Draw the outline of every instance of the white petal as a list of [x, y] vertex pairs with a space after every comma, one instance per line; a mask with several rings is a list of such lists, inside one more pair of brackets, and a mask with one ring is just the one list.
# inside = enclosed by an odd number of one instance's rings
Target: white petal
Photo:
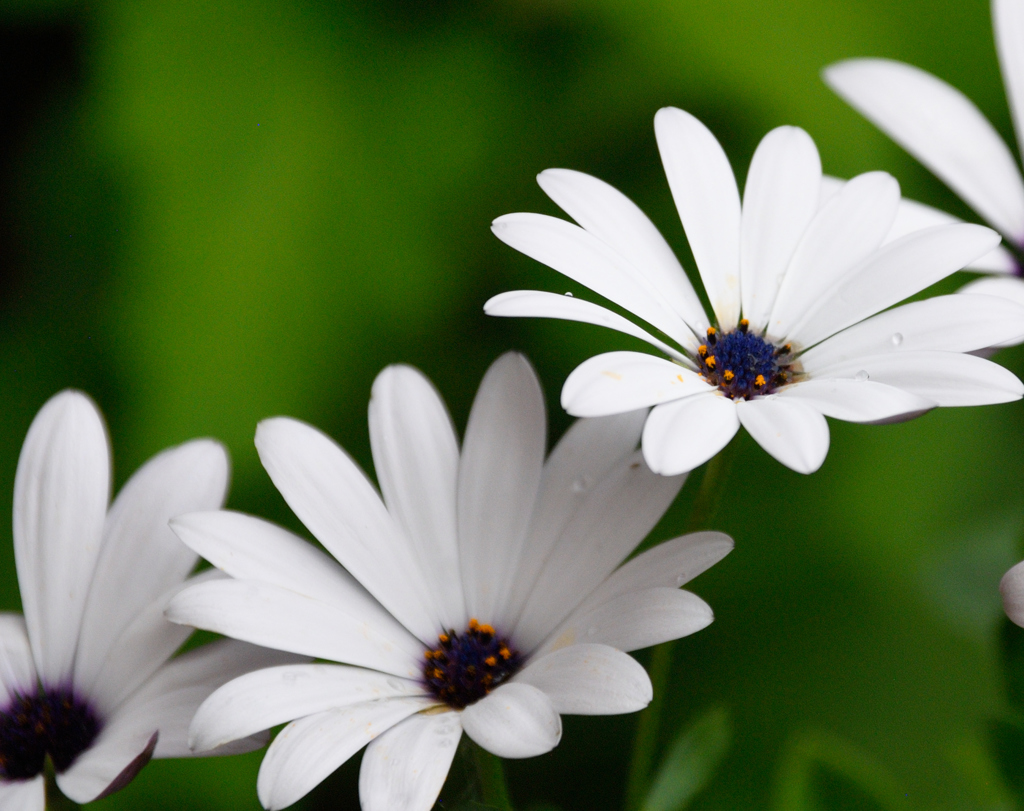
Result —
[[714, 135], [695, 117], [677, 108], [663, 108], [655, 115], [655, 133], [665, 172], [695, 260], [720, 328], [726, 330], [735, 326], [739, 317], [740, 302], [739, 253], [741, 218], [740, 197], [729, 161]]
[[0, 807], [5, 811], [45, 811], [45, 783], [44, 776], [40, 775], [33, 779], [20, 781], [0, 781]]
[[740, 252], [742, 313], [759, 330], [766, 325], [784, 274], [799, 241], [817, 211], [821, 176], [820, 159], [814, 142], [804, 130], [788, 126], [776, 128], [763, 138], [752, 159], [743, 197]]
[[431, 811], [444, 783], [462, 735], [461, 716], [453, 711], [437, 714], [417, 714], [403, 721], [369, 743], [362, 758], [359, 780], [360, 805], [363, 811]]
[[616, 351], [595, 356], [580, 364], [567, 378], [562, 390], [561, 404], [570, 414], [580, 417], [595, 417], [631, 411], [714, 390], [697, 372], [667, 360], [643, 353], [624, 351]]
[[1002, 578], [1000, 584], [1000, 591], [1002, 596], [1005, 613], [1015, 624], [1024, 627], [1024, 562], [1014, 565]]
[[644, 458], [651, 469], [663, 475], [674, 475], [692, 470], [707, 461], [727, 445], [740, 427], [733, 401], [714, 392], [704, 395], [691, 397], [658, 406], [652, 410], [645, 425], [642, 440]]
[[807, 474], [816, 471], [824, 461], [829, 445], [829, 433], [827, 423], [821, 413], [810, 405], [793, 399], [765, 397], [736, 402], [737, 415], [744, 427], [767, 452], [783, 464], [798, 472]]
[[[1024, 283], [1008, 279], [987, 279], [979, 281], [993, 282], [1000, 286], [1016, 285], [1021, 291], [1021, 302], [1008, 301], [991, 295], [952, 295], [935, 297], [907, 304], [881, 313], [836, 334], [801, 355], [800, 362], [805, 372], [814, 376], [822, 369], [860, 356], [923, 350], [937, 350], [955, 352], [970, 352], [1024, 336]], [[985, 293], [984, 287], [975, 292]]]
[[926, 229], [908, 235], [884, 246], [850, 271], [812, 304], [787, 335], [798, 345], [808, 347], [922, 290], [963, 267], [973, 259], [989, 251], [999, 243], [998, 235], [990, 229], [972, 224], [957, 224]]
[[937, 406], [935, 402], [898, 388], [870, 380], [845, 379], [813, 379], [786, 387], [777, 393], [777, 398], [802, 402], [826, 416], [850, 422], [865, 423], [878, 423], [911, 416], [916, 416]]
[[1017, 135], [1018, 144], [1024, 144], [1024, 8], [1018, 0], [992, 0], [992, 12], [995, 38], [1004, 82]]
[[492, 230], [499, 239], [519, 251], [567, 276], [646, 321], [683, 346], [692, 345], [694, 340], [692, 332], [679, 316], [670, 309], [656, 288], [624, 258], [604, 242], [577, 225], [558, 218], [533, 213], [516, 213], [500, 217], [492, 223]]
[[4, 612], [0, 614], [0, 706], [6, 706], [13, 694], [29, 694], [37, 687], [37, 677], [24, 618], [20, 614]]
[[643, 462], [641, 454], [637, 451], [623, 459], [607, 476], [595, 485], [568, 524], [545, 564], [513, 634], [517, 646], [524, 652], [531, 652], [577, 606], [581, 603], [648, 534], [677, 495], [685, 480], [683, 476], [669, 477], [656, 475]]
[[[707, 627], [713, 620], [713, 612], [706, 602], [692, 593], [674, 588], [659, 587], [623, 594], [593, 608], [575, 611], [548, 639], [537, 651], [537, 656], [583, 643], [598, 643], [623, 651], [636, 650], [687, 636]], [[569, 712], [555, 702], [559, 712]]]
[[397, 619], [424, 642], [433, 642], [440, 626], [438, 618], [431, 616], [429, 608], [433, 603], [416, 563], [406, 554], [407, 544], [370, 482], [348, 455], [328, 437], [311, 426], [289, 418], [274, 418], [260, 422], [256, 435], [256, 445], [263, 465], [289, 505], [304, 524], [338, 561]]
[[644, 275], [676, 314], [680, 316], [699, 337], [708, 327], [706, 314], [682, 266], [664, 238], [643, 212], [628, 198], [612, 186], [590, 175], [566, 169], [549, 169], [537, 176], [538, 183], [548, 196], [586, 230], [607, 244], [630, 263], [637, 272]]
[[578, 644], [548, 654], [531, 661], [514, 679], [515, 683], [529, 684], [543, 691], [551, 700], [556, 712], [563, 714], [590, 715], [611, 715], [638, 711], [649, 704], [653, 694], [650, 680], [645, 670], [635, 659], [607, 644]]
[[561, 736], [561, 719], [550, 698], [538, 688], [519, 682], [509, 682], [500, 686], [487, 696], [464, 710], [461, 719], [463, 728], [472, 740], [493, 754], [506, 758], [526, 758], [546, 753], [557, 745]]
[[214, 692], [201, 704], [192, 720], [189, 733], [189, 746], [198, 751], [206, 751], [283, 723], [334, 708], [388, 698], [418, 696], [424, 695], [424, 690], [418, 682], [364, 669], [330, 664], [298, 664], [268, 668], [245, 674], [225, 684]]
[[856, 177], [842, 186], [814, 218], [796, 249], [782, 282], [768, 325], [768, 333], [780, 338], [789, 334], [809, 309], [859, 262], [867, 257], [881, 245], [891, 227], [900, 199], [899, 184], [889, 175], [882, 172], [871, 172]]
[[974, 104], [958, 90], [920, 69], [896, 61], [877, 59], [853, 59], [833, 65], [824, 71], [824, 79], [837, 93], [940, 177], [988, 222], [1009, 237], [1024, 237], [1024, 181], [1006, 144]]
[[861, 357], [823, 369], [818, 373], [819, 377], [842, 377], [876, 381], [900, 388], [943, 406], [965, 406], [1009, 402], [1020, 399], [1024, 391], [1024, 387], [1015, 375], [999, 365], [975, 356], [950, 352], [918, 351]]
[[546, 447], [546, 416], [543, 394], [535, 373], [527, 360], [519, 354], [507, 353], [492, 364], [481, 383], [469, 417], [458, 475], [458, 532], [463, 583], [468, 613], [482, 621], [500, 625], [507, 609], [505, 598], [511, 585], [538, 492]]
[[167, 617], [173, 622], [194, 626], [260, 645], [376, 669], [402, 676], [416, 677], [423, 650], [423, 646], [396, 623], [380, 624], [373, 618], [363, 617], [357, 605], [351, 613], [340, 607], [315, 600], [285, 589], [256, 581], [221, 580], [189, 587], [172, 599], [167, 610]]
[[285, 808], [298, 801], [368, 743], [406, 718], [429, 705], [424, 699], [401, 698], [380, 700], [322, 712], [290, 723], [276, 737], [263, 760], [258, 777], [257, 788], [260, 801], [268, 811]]
[[[1018, 277], [1008, 277], [1004, 278], [985, 278], [977, 279], [965, 285], [956, 292], [960, 294], [990, 296], [1001, 298], [1019, 305], [1024, 306], [1024, 280]], [[989, 346], [1009, 346], [1021, 343], [1024, 335], [1001, 341], [990, 342]]]
[[459, 461], [459, 447], [450, 416], [436, 389], [422, 373], [408, 366], [393, 365], [383, 370], [374, 381], [368, 414], [371, 444], [375, 468], [385, 504], [411, 543], [410, 553], [416, 557], [444, 628], [456, 627], [466, 620], [466, 611], [460, 581], [452, 575], [460, 569], [456, 528], [456, 495]]
[[198, 440], [164, 451], [151, 459], [130, 478], [113, 502], [105, 524], [103, 547], [98, 559], [85, 609], [75, 666], [75, 681], [92, 682], [100, 671], [114, 641], [155, 598], [182, 582], [195, 565], [197, 555], [180, 542], [168, 526], [168, 521], [176, 515], [191, 511], [216, 509], [224, 503], [228, 484], [229, 463], [224, 447], [212, 440]]
[[15, 479], [13, 521], [14, 549], [25, 619], [39, 676], [47, 684], [56, 685], [67, 679], [71, 673], [82, 613], [100, 547], [109, 491], [110, 474], [108, 441], [102, 419], [92, 401], [79, 392], [65, 391], [48, 400], [34, 420], [22, 448]]
[[[591, 302], [570, 296], [540, 291], [518, 290], [497, 295], [488, 300], [484, 306], [485, 313], [492, 316], [515, 317], [544, 317], [576, 321], [606, 327], [633, 336], [650, 344], [668, 355], [684, 361], [685, 355], [618, 314]], [[698, 341], [692, 339], [688, 345], [695, 350]]]

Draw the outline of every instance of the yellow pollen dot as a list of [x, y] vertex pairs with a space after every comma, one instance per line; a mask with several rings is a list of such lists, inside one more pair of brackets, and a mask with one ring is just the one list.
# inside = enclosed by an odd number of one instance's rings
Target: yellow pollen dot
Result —
[[507, 660], [511, 658], [511, 651], [507, 646], [503, 645], [499, 648], [499, 653], [503, 659]]
[[496, 666], [497, 662], [497, 657], [493, 656], [486, 657], [484, 661], [488, 667], [492, 667]]
[[702, 357], [707, 356], [707, 347], [705, 344], [701, 344], [698, 348], [698, 354]]
[[679, 382], [684, 383], [686, 382], [681, 374], [677, 374], [677, 378]]
[[707, 335], [710, 337], [716, 335], [717, 330], [713, 327], [709, 327], [707, 330]]
[[432, 672], [432, 676], [439, 679], [443, 677], [444, 673], [440, 668], [435, 668]]
[[730, 370], [726, 369], [723, 376], [726, 382], [731, 382], [735, 377], [734, 373]]
[[424, 654], [425, 658], [429, 660], [433, 658], [435, 654], [435, 652], [431, 650], [428, 650], [424, 652]]
[[713, 370], [716, 364], [716, 360], [714, 354], [707, 357], [705, 362], [708, 368]]
[[754, 385], [759, 388], [766, 385], [765, 379], [763, 375], [759, 375], [755, 378]]
[[477, 630], [479, 626], [478, 620], [474, 618], [471, 618], [468, 625], [468, 629], [471, 631]]
[[493, 636], [495, 632], [494, 628], [488, 624], [479, 625], [476, 630], [482, 634], [489, 634]]

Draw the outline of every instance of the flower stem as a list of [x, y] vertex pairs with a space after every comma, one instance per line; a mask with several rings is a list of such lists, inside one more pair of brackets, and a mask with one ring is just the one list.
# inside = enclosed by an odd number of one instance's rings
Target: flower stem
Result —
[[45, 785], [46, 807], [47, 811], [78, 811], [81, 807], [63, 794], [56, 785], [55, 774], [50, 763], [48, 761], [45, 771]]
[[[640, 811], [650, 785], [671, 667], [674, 641], [654, 646], [649, 666], [649, 673], [653, 689], [652, 701], [639, 717], [626, 789], [625, 811]], [[735, 440], [707, 463], [691, 512], [687, 527], [687, 533], [708, 528], [715, 518], [735, 451]]]
[[473, 760], [475, 765], [480, 791], [480, 800], [485, 805], [501, 811], [513, 811], [512, 805], [501, 759], [474, 743], [472, 747], [473, 751]]

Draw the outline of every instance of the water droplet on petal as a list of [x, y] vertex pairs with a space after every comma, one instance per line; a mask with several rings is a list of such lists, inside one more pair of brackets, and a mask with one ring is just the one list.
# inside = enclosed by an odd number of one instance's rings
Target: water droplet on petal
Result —
[[891, 342], [894, 347], [897, 347], [901, 345], [903, 341], [903, 335], [900, 333], [894, 333], [891, 337]]
[[864, 370], [860, 370], [855, 374], [855, 379], [859, 381], [867, 381], [869, 378], [869, 373]]
[[565, 294], [565, 296], [570, 297], [574, 297], [572, 292], [571, 291], [567, 291]]
[[675, 579], [676, 587], [681, 586], [688, 581], [686, 575], [678, 575]]
[[571, 486], [572, 493], [582, 493], [589, 489], [592, 483], [589, 477], [585, 476], [581, 476], [574, 480]]

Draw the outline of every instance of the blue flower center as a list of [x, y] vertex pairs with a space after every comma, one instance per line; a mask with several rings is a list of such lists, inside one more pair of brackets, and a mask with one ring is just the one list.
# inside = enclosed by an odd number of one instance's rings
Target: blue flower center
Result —
[[58, 774], [70, 767], [77, 757], [93, 743], [102, 726], [99, 717], [90, 705], [76, 696], [69, 687], [41, 689], [33, 695], [14, 695], [6, 708], [0, 711], [0, 777], [6, 780], [22, 780], [34, 778], [43, 771], [47, 754]]
[[777, 347], [760, 336], [750, 331], [748, 322], [743, 318], [736, 330], [721, 334], [713, 327], [708, 329], [706, 342], [699, 346], [696, 360], [701, 374], [706, 380], [732, 399], [745, 399], [770, 393], [791, 380], [793, 372], [791, 368], [792, 350], [789, 344]]
[[427, 689], [437, 698], [455, 709], [462, 709], [482, 698], [517, 671], [522, 666], [522, 656], [512, 648], [507, 639], [497, 635], [493, 627], [471, 619], [465, 633], [459, 634], [452, 630], [438, 635], [438, 648], [424, 652], [423, 676]]

